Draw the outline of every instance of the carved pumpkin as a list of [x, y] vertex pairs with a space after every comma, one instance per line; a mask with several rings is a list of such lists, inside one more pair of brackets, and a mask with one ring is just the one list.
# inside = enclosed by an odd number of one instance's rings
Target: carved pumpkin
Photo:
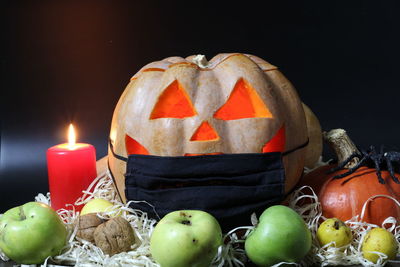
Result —
[[[131, 154], [138, 154], [166, 156], [187, 156], [229, 153], [283, 152], [296, 148], [307, 141], [307, 131], [303, 108], [296, 91], [287, 79], [272, 65], [256, 56], [241, 54], [219, 54], [208, 62], [202, 57], [191, 56], [187, 58], [172, 57], [146, 65], [134, 75], [120, 98], [113, 115], [110, 138], [115, 153], [125, 157]], [[284, 163], [286, 174], [286, 191], [291, 190], [300, 178], [304, 165], [305, 148], [294, 151], [284, 156]], [[116, 181], [119, 193], [124, 192], [124, 174], [126, 170], [125, 162], [117, 160], [109, 150], [109, 164]]]
[[[340, 179], [334, 179], [335, 176], [348, 172], [348, 169], [341, 169], [332, 173], [327, 172], [338, 165], [327, 165], [318, 168], [306, 175], [301, 180], [300, 185], [308, 185], [312, 187], [318, 196], [322, 206], [323, 215], [328, 218], [336, 217], [344, 221], [352, 218], [357, 215], [361, 216], [362, 210], [365, 202], [371, 197], [378, 195], [385, 195], [400, 200], [400, 184], [396, 184], [391, 177], [389, 171], [380, 171], [385, 184], [379, 183], [375, 168], [361, 167], [351, 174]], [[400, 218], [400, 207], [396, 205], [393, 200], [383, 197], [378, 197], [367, 203], [363, 221], [379, 225], [388, 217], [395, 217], [399, 222]], [[357, 149], [344, 131], [333, 130], [326, 136], [327, 140], [337, 153], [339, 164], [347, 158]], [[346, 168], [350, 168], [351, 166], [346, 165]]]

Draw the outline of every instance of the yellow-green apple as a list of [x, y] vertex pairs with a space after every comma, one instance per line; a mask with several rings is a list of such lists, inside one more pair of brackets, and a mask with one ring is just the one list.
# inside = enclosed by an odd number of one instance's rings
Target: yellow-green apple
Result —
[[352, 233], [350, 228], [342, 221], [336, 218], [329, 218], [322, 223], [318, 228], [317, 233], [317, 238], [321, 246], [324, 246], [330, 243], [332, 244], [330, 246], [338, 247], [343, 247], [351, 243], [352, 239]]
[[60, 254], [62, 248], [66, 245], [66, 241], [68, 232], [64, 224], [56, 212], [49, 206], [45, 204], [36, 202], [29, 202], [21, 206], [15, 207], [5, 212], [0, 219], [0, 249], [11, 259], [20, 264], [38, 264], [43, 263], [48, 256], [54, 256]]
[[261, 214], [258, 224], [245, 240], [245, 250], [247, 255], [252, 262], [259, 266], [270, 266], [282, 262], [299, 262], [307, 254], [311, 247], [312, 240], [311, 233], [304, 221], [295, 211], [288, 207], [281, 205], [276, 205], [268, 208]]
[[222, 245], [222, 233], [221, 228], [217, 220], [210, 214], [206, 212], [198, 210], [179, 210], [167, 214], [157, 224], [151, 236], [150, 243], [150, 250], [154, 260], [163, 267], [209, 267], [218, 250], [218, 247]]
[[111, 211], [114, 204], [107, 200], [98, 198], [94, 198], [86, 203], [82, 209], [80, 213], [80, 215], [84, 215], [90, 213], [95, 213], [102, 212]]
[[378, 263], [379, 255], [374, 252], [379, 252], [385, 254], [389, 260], [395, 259], [398, 251], [398, 243], [396, 239], [392, 233], [387, 230], [383, 228], [376, 227], [369, 231], [364, 238], [363, 241], [361, 250], [363, 253], [364, 258], [374, 263]]

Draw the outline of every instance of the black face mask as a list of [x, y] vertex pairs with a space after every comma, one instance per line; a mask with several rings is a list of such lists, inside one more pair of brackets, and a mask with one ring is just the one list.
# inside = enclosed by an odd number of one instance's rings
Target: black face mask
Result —
[[273, 152], [271, 153], [230, 154], [215, 155], [170, 157], [145, 155], [129, 155], [128, 159], [114, 154], [119, 160], [127, 160], [127, 169], [125, 177], [125, 195], [127, 200], [145, 201], [151, 205], [142, 202], [130, 204], [132, 208], [139, 209], [148, 213], [150, 217], [158, 219], [172, 211], [186, 209], [194, 209], [206, 211], [216, 217], [225, 233], [235, 227], [243, 225], [250, 225], [250, 216], [254, 211], [259, 216], [263, 210], [272, 205], [278, 204], [285, 198], [285, 172], [282, 161], [282, 153]]

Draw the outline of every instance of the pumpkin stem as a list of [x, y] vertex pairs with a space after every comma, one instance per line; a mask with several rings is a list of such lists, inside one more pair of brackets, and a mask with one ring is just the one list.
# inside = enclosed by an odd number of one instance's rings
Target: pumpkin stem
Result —
[[197, 55], [192, 59], [192, 62], [199, 66], [199, 67], [203, 68], [207, 68], [209, 63], [205, 56], [206, 55], [199, 55], [201, 54]]
[[[323, 132], [323, 138], [325, 142], [329, 145], [336, 155], [338, 159], [338, 163], [339, 165], [355, 153], [360, 153], [359, 151], [348, 135], [344, 129], [334, 129], [328, 132]], [[357, 165], [359, 158], [355, 157], [345, 165], [345, 168], [351, 168]]]

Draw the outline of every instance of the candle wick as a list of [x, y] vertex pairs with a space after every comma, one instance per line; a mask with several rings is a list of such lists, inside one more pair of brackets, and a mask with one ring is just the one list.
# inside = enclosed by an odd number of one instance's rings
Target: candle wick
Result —
[[69, 143], [68, 147], [70, 150], [74, 150], [76, 147], [74, 143]]

